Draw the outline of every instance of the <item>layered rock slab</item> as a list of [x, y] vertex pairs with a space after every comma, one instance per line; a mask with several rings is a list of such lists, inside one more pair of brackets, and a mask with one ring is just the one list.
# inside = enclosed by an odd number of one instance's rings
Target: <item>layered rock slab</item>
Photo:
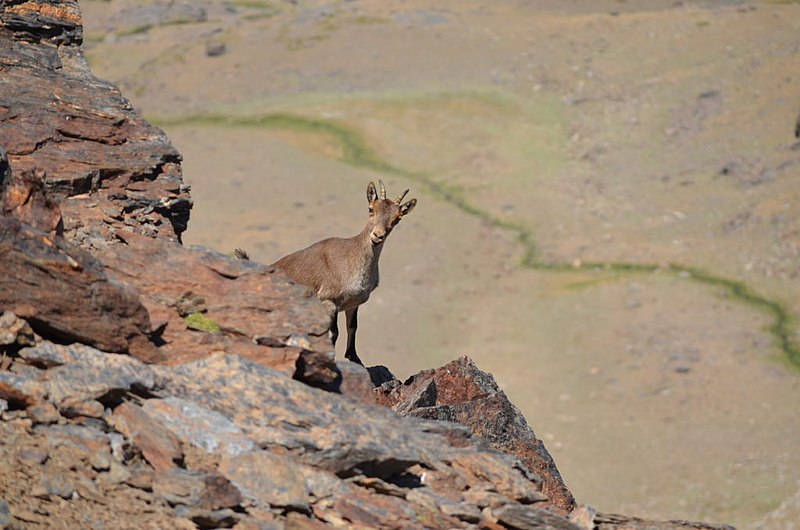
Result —
[[117, 87], [94, 76], [88, 68], [81, 49], [82, 31], [77, 1], [34, 0], [22, 2], [4, 2], [0, 7], [0, 146], [4, 149], [11, 166], [18, 172], [39, 171], [47, 174], [46, 187], [62, 205], [65, 231], [72, 241], [86, 248], [100, 248], [116, 243], [114, 231], [121, 227], [148, 235], [177, 240], [185, 229], [191, 205], [188, 189], [181, 181], [180, 156], [162, 131], [146, 122], [122, 95]]

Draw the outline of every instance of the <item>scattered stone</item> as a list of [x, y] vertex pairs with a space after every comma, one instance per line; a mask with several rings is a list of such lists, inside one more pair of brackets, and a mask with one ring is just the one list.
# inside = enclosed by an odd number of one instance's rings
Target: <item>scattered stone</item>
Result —
[[158, 472], [154, 475], [153, 484], [153, 492], [173, 506], [182, 505], [208, 510], [216, 510], [237, 506], [241, 501], [241, 496], [236, 488], [224, 477], [217, 473], [174, 468], [164, 472]]
[[18, 345], [19, 346], [28, 346], [34, 344], [34, 336], [33, 331], [28, 323], [24, 320], [19, 318], [11, 311], [4, 311], [0, 317], [0, 346]]
[[61, 416], [53, 405], [48, 402], [42, 402], [42, 403], [28, 407], [26, 410], [27, 415], [32, 420], [34, 424], [48, 424], [57, 423]]
[[234, 484], [244, 496], [264, 507], [283, 507], [306, 512], [310, 510], [309, 495], [300, 465], [287, 456], [272, 454], [265, 451], [253, 451], [247, 453], [223, 458], [219, 467], [220, 472]]
[[49, 453], [44, 447], [34, 447], [33, 448], [21, 449], [16, 454], [17, 459], [21, 462], [27, 465], [41, 465], [48, 459]]
[[205, 52], [208, 57], [217, 57], [223, 55], [226, 51], [226, 44], [222, 42], [216, 42], [210, 41], [206, 43]]
[[130, 468], [129, 467], [130, 478], [125, 482], [133, 487], [146, 491], [152, 491], [153, 487], [154, 471], [145, 465], [136, 465]]
[[108, 454], [100, 453], [96, 453], [90, 456], [89, 462], [90, 466], [95, 470], [101, 472], [110, 470], [111, 465], [111, 461]]
[[75, 490], [73, 484], [67, 478], [60, 474], [45, 474], [40, 480], [31, 490], [31, 495], [35, 497], [41, 497], [46, 498], [50, 496], [57, 496], [66, 499], [71, 499]]
[[592, 530], [596, 527], [594, 522], [597, 512], [595, 508], [586, 504], [581, 504], [574, 509], [569, 515], [570, 521], [585, 530]]
[[5, 399], [0, 399], [0, 415], [1, 415], [9, 409], [9, 405], [7, 400]]
[[85, 400], [68, 397], [63, 401], [58, 404], [58, 408], [62, 415], [67, 418], [85, 417], [92, 418], [102, 418], [104, 414], [105, 410], [104, 406], [99, 402], [95, 400]]
[[131, 477], [131, 475], [126, 466], [125, 466], [114, 460], [109, 461], [109, 471], [100, 475], [100, 479], [109, 484], [120, 484], [129, 481]]
[[201, 509], [179, 506], [175, 509], [177, 515], [190, 519], [199, 529], [231, 528], [243, 517], [238, 513], [228, 508], [219, 510], [201, 510]]
[[13, 518], [10, 511], [9, 507], [6, 501], [0, 498], [0, 529], [5, 529], [10, 527], [13, 522]]
[[126, 401], [114, 410], [113, 419], [115, 429], [130, 439], [133, 444], [141, 450], [143, 455], [156, 471], [166, 471], [175, 467], [177, 463], [182, 461], [183, 455], [179, 441], [163, 424], [146, 413], [138, 406]]

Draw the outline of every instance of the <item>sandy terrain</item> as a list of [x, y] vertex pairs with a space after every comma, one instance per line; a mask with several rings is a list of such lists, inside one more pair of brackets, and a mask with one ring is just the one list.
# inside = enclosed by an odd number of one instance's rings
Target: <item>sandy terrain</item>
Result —
[[185, 242], [230, 251], [239, 245], [265, 263], [328, 235], [355, 235], [366, 221], [365, 184], [381, 177], [393, 195], [408, 186], [420, 204], [392, 235], [382, 256], [382, 284], [360, 313], [359, 354], [368, 364], [385, 364], [402, 377], [467, 353], [494, 375], [546, 443], [577, 499], [604, 510], [651, 516], [725, 521], [747, 528], [793, 528], [800, 515], [800, 369], [800, 326], [800, 160], [793, 133], [798, 101], [800, 6], [793, 2], [555, 1], [443, 2], [367, 0], [323, 2], [207, 1], [176, 4], [116, 0], [83, 3], [88, 58], [96, 74], [118, 83], [137, 108], [165, 129], [185, 158], [184, 169], [196, 203]]

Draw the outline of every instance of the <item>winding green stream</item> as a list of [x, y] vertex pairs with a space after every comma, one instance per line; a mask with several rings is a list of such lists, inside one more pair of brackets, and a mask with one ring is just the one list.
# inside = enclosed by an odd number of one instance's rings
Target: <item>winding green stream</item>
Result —
[[519, 266], [528, 269], [553, 272], [573, 272], [578, 270], [630, 274], [668, 274], [693, 281], [722, 290], [732, 299], [755, 308], [769, 316], [772, 321], [767, 330], [773, 337], [776, 345], [793, 368], [800, 369], [800, 345], [793, 337], [793, 325], [786, 306], [780, 302], [760, 295], [745, 283], [719, 276], [699, 268], [672, 262], [667, 267], [651, 264], [620, 262], [584, 262], [576, 264], [543, 261], [539, 256], [533, 231], [525, 226], [500, 218], [470, 203], [458, 190], [436, 180], [429, 174], [396, 166], [380, 158], [364, 139], [360, 132], [343, 124], [330, 120], [317, 119], [286, 113], [269, 113], [258, 116], [241, 116], [208, 114], [149, 120], [159, 125], [166, 126], [197, 125], [280, 129], [324, 135], [334, 142], [341, 151], [340, 161], [354, 167], [405, 177], [426, 189], [431, 194], [468, 214], [478, 218], [495, 227], [513, 233], [524, 251]]

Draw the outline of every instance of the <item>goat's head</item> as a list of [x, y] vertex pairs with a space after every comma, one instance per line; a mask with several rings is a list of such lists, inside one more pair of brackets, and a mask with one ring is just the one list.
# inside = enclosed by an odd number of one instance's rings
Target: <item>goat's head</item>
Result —
[[409, 190], [405, 190], [396, 200], [387, 199], [384, 183], [379, 179], [380, 191], [379, 195], [373, 182], [370, 182], [367, 188], [367, 198], [369, 202], [369, 219], [368, 223], [369, 235], [373, 245], [379, 245], [383, 243], [397, 223], [416, 206], [417, 200], [412, 199], [404, 203], [401, 202]]

